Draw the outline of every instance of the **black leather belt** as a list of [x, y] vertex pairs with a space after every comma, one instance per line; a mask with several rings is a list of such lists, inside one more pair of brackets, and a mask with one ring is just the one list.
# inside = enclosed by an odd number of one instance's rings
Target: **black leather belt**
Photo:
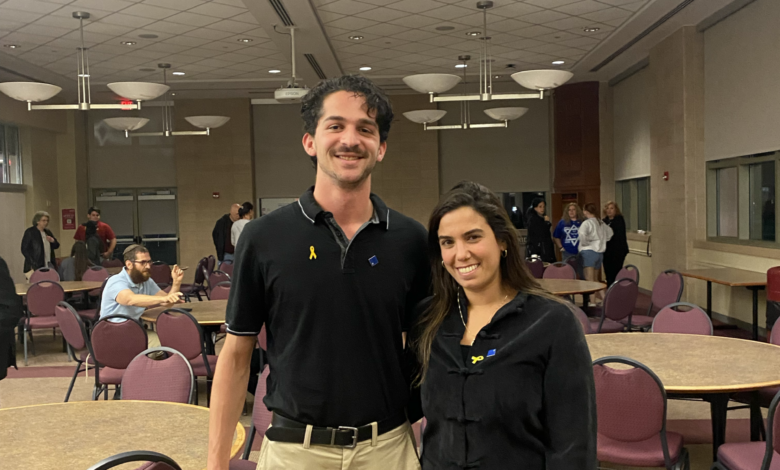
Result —
[[[372, 439], [372, 426], [369, 424], [359, 427], [339, 426], [338, 428], [324, 427], [313, 427], [311, 435], [310, 444], [338, 446], [349, 448], [354, 448], [358, 442]], [[304, 443], [307, 425], [279, 415], [274, 412], [271, 427], [265, 431], [265, 435], [269, 440], [274, 441], [294, 443]], [[407, 421], [406, 414], [402, 412], [377, 423], [377, 435], [381, 435], [400, 426]]]

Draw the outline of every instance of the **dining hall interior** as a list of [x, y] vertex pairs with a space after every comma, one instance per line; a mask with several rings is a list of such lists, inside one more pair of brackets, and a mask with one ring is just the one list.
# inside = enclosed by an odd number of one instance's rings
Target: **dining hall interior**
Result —
[[[394, 111], [385, 156], [371, 172], [370, 189], [386, 206], [428, 229], [434, 207], [461, 181], [475, 181], [493, 192], [513, 224], [528, 274], [540, 288], [569, 302], [583, 330], [592, 361], [619, 356], [654, 379], [630, 383], [596, 374], [598, 468], [780, 469], [775, 408], [780, 400], [780, 334], [772, 335], [780, 292], [780, 227], [775, 186], [780, 176], [780, 96], [774, 79], [780, 74], [780, 2], [773, 0], [0, 0], [0, 251], [22, 307], [18, 323], [4, 324], [11, 363], [0, 387], [0, 466], [4, 469], [94, 468], [109, 457], [136, 450], [166, 455], [159, 468], [206, 468], [212, 383], [229, 332], [225, 324], [238, 237], [230, 226], [246, 219], [250, 225], [303, 199], [317, 175], [302, 143], [301, 99], [320, 82], [348, 75], [363, 76], [385, 92]], [[147, 308], [135, 323], [102, 321], [103, 291], [113, 276], [126, 274], [125, 255], [137, 245], [145, 246], [156, 293], [180, 289], [184, 311], [170, 313], [163, 307]], [[263, 402], [268, 374], [265, 327], [257, 337], [254, 368], [230, 451], [232, 469], [257, 468], [271, 414]], [[573, 219], [591, 218], [608, 226], [619, 216], [623, 228], [612, 226], [623, 247], [601, 249], [595, 266], [580, 251], [566, 252]], [[179, 397], [173, 390], [177, 377], [143, 375], [149, 355], [146, 347], [169, 348], [159, 354], [187, 363]], [[425, 465], [426, 418], [411, 424]], [[143, 454], [135, 462], [119, 461], [132, 469], [157, 457]], [[81, 251], [98, 257], [79, 270]], [[520, 461], [504, 468], [524, 468]]]

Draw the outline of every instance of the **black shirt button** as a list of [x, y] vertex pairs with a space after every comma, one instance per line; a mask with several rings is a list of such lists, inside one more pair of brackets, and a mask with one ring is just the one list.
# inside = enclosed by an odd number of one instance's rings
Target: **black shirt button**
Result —
[[485, 331], [481, 331], [480, 330], [479, 335], [481, 338], [485, 338], [487, 336], [487, 332]]

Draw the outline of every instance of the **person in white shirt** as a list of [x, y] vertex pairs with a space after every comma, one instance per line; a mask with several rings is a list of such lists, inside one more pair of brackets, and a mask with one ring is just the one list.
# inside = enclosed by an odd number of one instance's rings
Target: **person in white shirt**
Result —
[[237, 245], [239, 238], [243, 230], [247, 223], [254, 218], [254, 213], [253, 206], [250, 202], [246, 202], [241, 205], [238, 212], [239, 218], [240, 219], [233, 223], [231, 230], [231, 242], [235, 248]]
[[[588, 203], [583, 208], [583, 213], [586, 219], [579, 228], [579, 250], [581, 258], [583, 262], [584, 272], [586, 280], [596, 282], [598, 281], [598, 274], [601, 269], [607, 242], [613, 237], [613, 230], [599, 218], [596, 206], [592, 203]], [[600, 291], [594, 294], [594, 299], [598, 304], [603, 298], [603, 293]]]

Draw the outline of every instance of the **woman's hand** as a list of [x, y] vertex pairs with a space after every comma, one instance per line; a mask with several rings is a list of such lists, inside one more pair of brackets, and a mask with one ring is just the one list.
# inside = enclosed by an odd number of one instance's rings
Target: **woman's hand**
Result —
[[550, 220], [549, 216], [545, 215], [544, 218], [545, 222], [549, 222]]
[[56, 240], [52, 237], [47, 235], [46, 238], [49, 243], [54, 243], [55, 241]]

